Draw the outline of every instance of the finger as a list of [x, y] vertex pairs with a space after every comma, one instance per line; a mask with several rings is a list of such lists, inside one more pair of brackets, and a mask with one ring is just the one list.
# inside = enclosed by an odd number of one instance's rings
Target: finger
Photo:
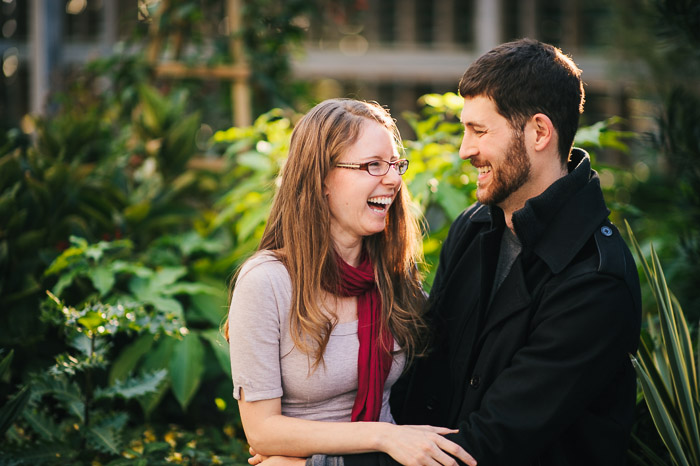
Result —
[[463, 462], [470, 466], [476, 466], [477, 463], [475, 459], [460, 446], [457, 444], [441, 436], [437, 441], [437, 445], [442, 451], [446, 452], [459, 459]]
[[438, 463], [444, 466], [458, 466], [457, 461], [451, 456], [446, 453], [440, 449], [436, 447], [436, 450], [433, 454], [433, 459]]
[[442, 434], [455, 433], [459, 431], [456, 429], [452, 429], [444, 427], [440, 427], [428, 425], [409, 425], [405, 427], [413, 428], [418, 430]]
[[255, 456], [256, 454], [255, 450], [251, 447], [249, 447], [249, 453], [251, 456]]

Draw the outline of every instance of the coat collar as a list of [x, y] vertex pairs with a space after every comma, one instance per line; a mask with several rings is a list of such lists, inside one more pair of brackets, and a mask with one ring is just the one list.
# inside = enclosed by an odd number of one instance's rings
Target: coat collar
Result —
[[[528, 200], [523, 208], [513, 213], [513, 222], [515, 231], [524, 248], [532, 251], [544, 261], [554, 273], [559, 273], [566, 267], [589, 239], [595, 230], [609, 215], [600, 187], [600, 181], [597, 174], [591, 167], [590, 157], [584, 150], [574, 148], [568, 166], [569, 174], [558, 180], [540, 195]], [[471, 222], [492, 223], [492, 227], [498, 228], [503, 221], [503, 213], [499, 207], [482, 205], [474, 211], [471, 217]]]

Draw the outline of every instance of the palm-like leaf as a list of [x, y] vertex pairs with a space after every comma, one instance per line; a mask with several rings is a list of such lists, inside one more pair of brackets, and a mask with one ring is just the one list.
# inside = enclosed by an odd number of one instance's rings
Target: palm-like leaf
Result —
[[658, 257], [653, 247], [651, 249], [651, 265], [646, 259], [628, 223], [628, 233], [654, 295], [659, 312], [660, 344], [654, 348], [651, 338], [642, 338], [637, 358], [632, 358], [651, 416], [664, 443], [671, 454], [672, 461], [678, 465], [691, 465], [700, 464], [700, 408], [698, 390], [698, 377], [692, 343], [686, 320], [680, 305], [669, 289]]

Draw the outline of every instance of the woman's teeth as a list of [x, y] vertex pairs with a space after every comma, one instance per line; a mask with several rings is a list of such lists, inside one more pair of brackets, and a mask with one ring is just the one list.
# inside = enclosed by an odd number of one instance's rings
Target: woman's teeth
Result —
[[382, 196], [373, 197], [368, 199], [368, 203], [373, 210], [379, 211], [383, 211], [390, 205], [392, 201], [391, 197]]

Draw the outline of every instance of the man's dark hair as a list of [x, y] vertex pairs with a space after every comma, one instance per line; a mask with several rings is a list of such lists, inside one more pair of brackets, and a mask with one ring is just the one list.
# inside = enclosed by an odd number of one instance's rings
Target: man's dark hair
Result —
[[572, 60], [556, 47], [531, 39], [522, 39], [503, 44], [484, 54], [469, 66], [460, 80], [459, 89], [460, 94], [463, 98], [482, 96], [489, 97], [495, 102], [498, 112], [509, 121], [510, 125], [516, 130], [521, 130], [529, 118], [537, 113], [543, 113], [551, 119], [559, 137], [558, 148], [563, 164], [567, 161], [578, 126], [579, 116], [583, 111], [585, 96], [582, 82], [580, 77], [581, 71]]

